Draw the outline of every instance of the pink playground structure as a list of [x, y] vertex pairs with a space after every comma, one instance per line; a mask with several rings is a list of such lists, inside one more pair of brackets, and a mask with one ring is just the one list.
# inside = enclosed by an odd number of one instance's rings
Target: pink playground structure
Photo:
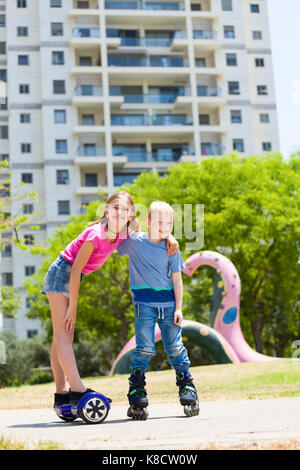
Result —
[[[219, 253], [211, 251], [202, 251], [194, 254], [185, 261], [185, 268], [183, 272], [187, 275], [191, 276], [198, 273], [200, 269], [208, 268], [214, 271], [215, 277], [214, 291], [213, 295], [211, 313], [211, 327], [198, 322], [184, 320], [182, 324], [182, 335], [197, 344], [206, 348], [215, 359], [217, 363], [259, 362], [275, 360], [277, 358], [264, 355], [257, 352], [250, 347], [245, 340], [241, 331], [239, 314], [240, 308], [240, 300], [241, 284], [239, 275], [235, 267], [231, 261], [223, 255]], [[130, 355], [136, 345], [134, 336], [124, 347], [116, 359], [109, 374], [119, 373], [129, 373]], [[161, 340], [160, 329], [156, 324], [155, 335], [155, 341]]]

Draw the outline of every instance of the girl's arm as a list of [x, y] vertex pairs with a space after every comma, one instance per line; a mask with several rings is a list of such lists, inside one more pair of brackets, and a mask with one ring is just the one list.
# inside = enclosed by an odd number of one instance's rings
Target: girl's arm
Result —
[[183, 285], [182, 280], [181, 271], [174, 273], [172, 273], [172, 278], [175, 297], [176, 304], [174, 316], [174, 324], [179, 325], [181, 325], [183, 319], [182, 310]]
[[72, 266], [70, 277], [69, 294], [69, 304], [66, 315], [62, 323], [63, 326], [65, 326], [66, 331], [73, 332], [76, 320], [77, 309], [78, 297], [80, 282], [80, 278], [82, 270], [87, 263], [90, 257], [94, 250], [94, 246], [91, 240], [83, 243], [78, 252], [75, 260]]

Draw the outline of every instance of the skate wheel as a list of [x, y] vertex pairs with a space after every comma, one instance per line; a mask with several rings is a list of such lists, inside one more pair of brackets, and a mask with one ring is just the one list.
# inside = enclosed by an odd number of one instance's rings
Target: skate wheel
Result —
[[197, 403], [193, 405], [185, 405], [184, 408], [184, 412], [187, 417], [190, 417], [199, 415], [200, 410], [199, 408], [199, 404]]
[[109, 410], [106, 405], [104, 401], [98, 396], [92, 396], [87, 399], [82, 408], [77, 411], [81, 419], [88, 424], [98, 424], [104, 421], [108, 414]]
[[147, 420], [149, 413], [147, 409], [145, 408], [137, 408], [129, 407], [126, 415], [134, 420]]

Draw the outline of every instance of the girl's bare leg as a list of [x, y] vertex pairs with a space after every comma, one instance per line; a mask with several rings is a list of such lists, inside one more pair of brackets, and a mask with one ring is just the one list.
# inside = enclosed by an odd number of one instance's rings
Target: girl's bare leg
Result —
[[51, 364], [57, 388], [57, 393], [63, 393], [68, 390], [66, 379], [67, 378], [72, 391], [83, 392], [87, 389], [82, 382], [77, 369], [76, 361], [72, 345], [73, 339], [73, 334], [65, 331], [61, 324], [66, 314], [68, 306], [69, 300], [64, 294], [56, 292], [48, 292], [46, 294], [49, 301], [51, 312], [53, 327], [53, 341], [51, 351]]

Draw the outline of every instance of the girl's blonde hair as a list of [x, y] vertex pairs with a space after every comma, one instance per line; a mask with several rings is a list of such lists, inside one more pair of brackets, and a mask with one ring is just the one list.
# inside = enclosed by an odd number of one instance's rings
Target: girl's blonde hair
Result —
[[91, 226], [100, 222], [104, 225], [107, 230], [108, 226], [108, 219], [105, 214], [105, 210], [108, 209], [109, 204], [110, 204], [117, 200], [121, 197], [127, 197], [127, 204], [133, 217], [132, 221], [128, 221], [126, 225], [122, 230], [123, 233], [128, 231], [132, 232], [136, 232], [140, 231], [140, 226], [136, 214], [136, 210], [134, 202], [132, 196], [128, 192], [124, 191], [119, 191], [108, 198], [105, 204], [103, 215], [97, 220], [88, 224], [87, 227]]

